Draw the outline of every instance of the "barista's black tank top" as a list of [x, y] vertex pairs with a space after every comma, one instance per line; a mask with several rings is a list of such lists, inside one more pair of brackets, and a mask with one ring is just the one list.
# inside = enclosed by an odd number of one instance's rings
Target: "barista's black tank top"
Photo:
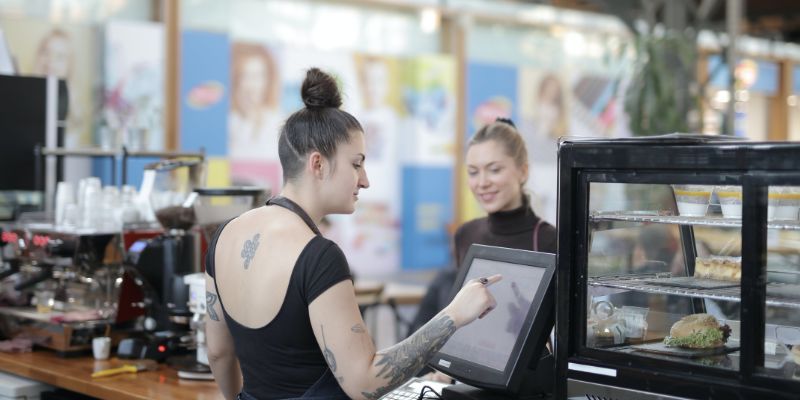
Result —
[[[308, 314], [308, 305], [318, 296], [334, 285], [346, 279], [352, 279], [345, 256], [335, 243], [319, 235], [309, 218], [310, 226], [317, 234], [302, 250], [295, 264], [281, 308], [273, 320], [263, 327], [252, 329], [238, 323], [227, 313], [221, 294], [219, 299], [227, 325], [234, 341], [236, 354], [240, 363], [243, 376], [243, 392], [258, 399], [280, 399], [300, 397], [327, 372], [328, 367], [313, 333]], [[214, 279], [217, 273], [224, 273], [226, 266], [215, 267], [215, 249], [219, 235], [227, 224], [218, 229], [206, 255], [206, 271]], [[278, 202], [289, 199], [271, 199], [266, 205], [274, 204], [288, 208], [302, 217], [308, 217]], [[266, 286], [263, 290], [276, 290]], [[249, 268], [258, 268], [257, 264]]]

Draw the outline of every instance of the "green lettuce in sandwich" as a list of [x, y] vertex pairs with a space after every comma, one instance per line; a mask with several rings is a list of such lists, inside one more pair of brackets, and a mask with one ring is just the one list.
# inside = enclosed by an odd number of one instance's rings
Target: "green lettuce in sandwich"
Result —
[[727, 325], [720, 326], [716, 318], [709, 314], [694, 314], [684, 317], [673, 325], [670, 331], [670, 336], [665, 337], [664, 342], [667, 347], [678, 347], [696, 349], [704, 349], [720, 347], [724, 345], [730, 335], [730, 327]]

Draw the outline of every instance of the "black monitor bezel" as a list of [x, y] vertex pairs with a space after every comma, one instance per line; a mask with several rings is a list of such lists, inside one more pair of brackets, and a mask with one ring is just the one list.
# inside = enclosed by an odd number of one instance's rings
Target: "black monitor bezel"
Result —
[[556, 264], [556, 254], [473, 244], [469, 249], [459, 270], [450, 298], [453, 299], [463, 285], [473, 260], [476, 258], [509, 263], [544, 269], [544, 273], [525, 319], [521, 333], [518, 337], [504, 370], [500, 371], [457, 357], [438, 352], [433, 355], [429, 363], [431, 367], [447, 374], [457, 380], [480, 388], [513, 393], [518, 391], [526, 372], [531, 368], [533, 359], [540, 356], [554, 324], [554, 279]]

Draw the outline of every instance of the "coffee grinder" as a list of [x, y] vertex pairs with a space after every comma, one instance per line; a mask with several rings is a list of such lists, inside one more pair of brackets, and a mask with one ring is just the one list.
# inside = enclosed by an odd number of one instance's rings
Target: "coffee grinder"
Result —
[[198, 232], [191, 229], [196, 221], [192, 204], [196, 195], [192, 191], [200, 183], [202, 172], [202, 162], [197, 160], [165, 160], [146, 167], [141, 193], [146, 195], [157, 220], [163, 229], [163, 233], [153, 238], [134, 242], [129, 248], [127, 262], [143, 281], [147, 314], [144, 326], [145, 331], [154, 332], [159, 339], [159, 349], [165, 349], [164, 353], [174, 352], [175, 342], [168, 338], [188, 335], [191, 313], [188, 306], [189, 291], [184, 280], [185, 275], [200, 272], [200, 240]]

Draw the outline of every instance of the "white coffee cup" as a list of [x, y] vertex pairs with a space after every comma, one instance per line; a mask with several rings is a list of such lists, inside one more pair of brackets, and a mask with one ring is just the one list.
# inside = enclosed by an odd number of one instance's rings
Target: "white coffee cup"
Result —
[[60, 226], [64, 225], [65, 219], [65, 210], [67, 206], [76, 202], [74, 188], [70, 182], [58, 182], [57, 184], [55, 202], [55, 225]]
[[92, 341], [92, 345], [93, 355], [95, 359], [100, 360], [104, 360], [108, 359], [110, 355], [111, 341], [111, 337], [95, 337]]

